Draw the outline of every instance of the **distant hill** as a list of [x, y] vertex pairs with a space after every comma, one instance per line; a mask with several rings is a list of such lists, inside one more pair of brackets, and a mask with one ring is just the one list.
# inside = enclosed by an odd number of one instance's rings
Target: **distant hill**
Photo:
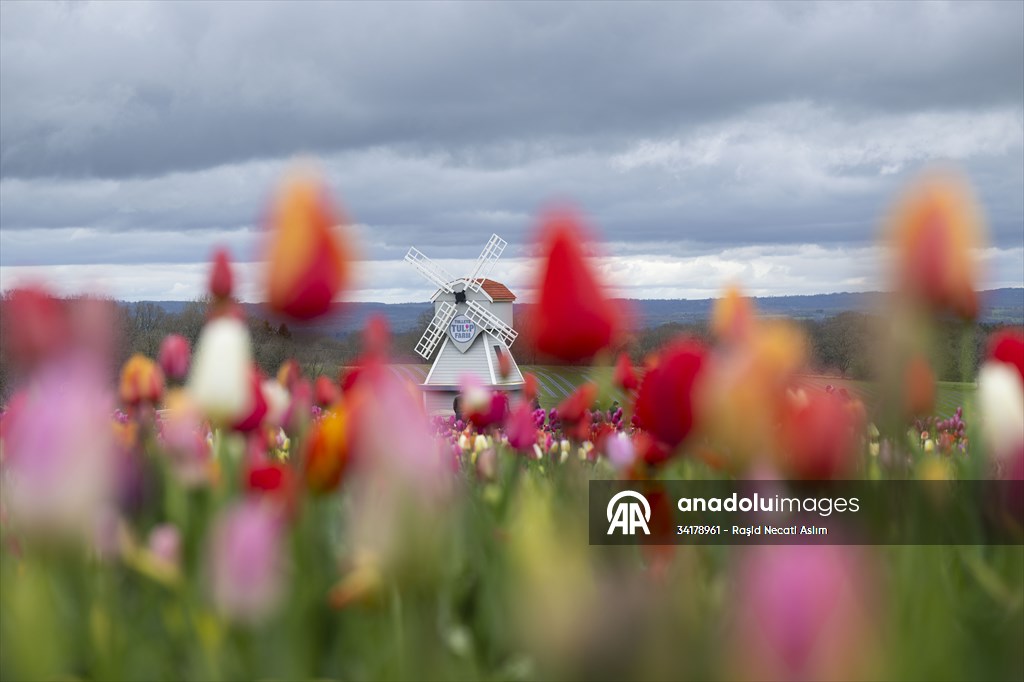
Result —
[[[871, 311], [883, 297], [879, 292], [859, 293], [844, 293], [754, 298], [762, 314], [803, 319], [824, 319], [846, 311]], [[339, 315], [303, 326], [306, 330], [336, 337], [361, 329], [370, 316], [380, 314], [387, 318], [393, 331], [400, 334], [416, 327], [420, 317], [433, 308], [428, 302], [391, 304], [370, 302], [344, 304]], [[628, 300], [636, 315], [638, 325], [645, 328], [672, 322], [691, 323], [707, 318], [716, 299], [662, 299], [632, 300]], [[1024, 324], [1024, 288], [1005, 288], [980, 292], [982, 305], [981, 322]], [[279, 321], [260, 304], [247, 303], [242, 306], [253, 316]], [[151, 301], [169, 312], [179, 313], [187, 303], [183, 301]]]

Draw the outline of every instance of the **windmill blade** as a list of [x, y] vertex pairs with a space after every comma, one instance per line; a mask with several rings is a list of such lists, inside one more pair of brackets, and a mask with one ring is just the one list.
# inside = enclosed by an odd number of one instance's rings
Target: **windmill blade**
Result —
[[457, 279], [448, 273], [444, 268], [430, 260], [427, 256], [414, 247], [411, 247], [405, 257], [404, 260], [412, 265], [428, 280], [440, 289], [448, 293], [453, 293], [452, 285]]
[[447, 302], [442, 302], [415, 347], [415, 352], [425, 359], [429, 360], [433, 352], [445, 333], [445, 329], [456, 312], [455, 306]]
[[477, 293], [481, 290], [481, 280], [487, 277], [489, 273], [507, 245], [507, 242], [495, 234], [492, 234], [489, 240], [478, 258], [474, 267], [470, 274], [465, 280], [467, 287]]
[[469, 301], [467, 304], [466, 316], [472, 321], [483, 329], [489, 331], [496, 336], [510, 348], [518, 336], [518, 333], [503, 321], [481, 305], [475, 301]]

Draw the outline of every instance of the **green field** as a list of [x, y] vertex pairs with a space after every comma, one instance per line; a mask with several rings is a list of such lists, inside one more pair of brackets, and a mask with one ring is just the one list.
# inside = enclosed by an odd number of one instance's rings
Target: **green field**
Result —
[[[575, 367], [544, 365], [525, 365], [520, 367], [522, 372], [534, 374], [540, 386], [539, 400], [544, 409], [554, 407], [584, 382], [593, 378], [595, 370], [589, 367]], [[959, 405], [964, 407], [965, 419], [969, 419], [976, 387], [975, 383], [959, 382], [939, 382], [936, 404], [936, 415], [943, 418], [951, 416]], [[861, 397], [869, 406], [874, 402], [876, 387], [870, 382], [849, 380], [818, 376], [807, 376], [802, 379], [808, 384], [823, 387], [829, 384], [846, 388]], [[401, 376], [420, 384], [425, 378], [430, 365], [393, 365], [392, 369]]]

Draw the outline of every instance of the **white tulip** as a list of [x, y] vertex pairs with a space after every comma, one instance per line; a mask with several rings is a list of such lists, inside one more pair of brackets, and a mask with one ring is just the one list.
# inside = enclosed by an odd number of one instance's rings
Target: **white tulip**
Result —
[[188, 385], [188, 390], [196, 404], [212, 420], [223, 423], [230, 423], [244, 418], [252, 409], [252, 357], [248, 330], [242, 322], [233, 318], [223, 317], [212, 320], [205, 325], [196, 344]]
[[283, 422], [291, 403], [291, 397], [287, 389], [274, 379], [267, 379], [262, 382], [261, 388], [265, 402], [266, 401], [268, 410], [264, 418], [265, 422], [273, 426], [278, 427], [282, 426]]
[[979, 386], [978, 401], [981, 409], [982, 427], [990, 454], [997, 457], [1002, 457], [1013, 454], [1020, 445], [1024, 443], [1024, 383], [1014, 367], [1006, 363], [989, 361], [983, 364], [979, 372], [978, 382]]

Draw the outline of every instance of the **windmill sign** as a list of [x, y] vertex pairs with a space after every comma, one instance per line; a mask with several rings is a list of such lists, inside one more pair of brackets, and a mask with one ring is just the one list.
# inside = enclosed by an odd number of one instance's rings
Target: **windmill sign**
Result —
[[474, 375], [485, 385], [508, 392], [521, 390], [524, 379], [513, 361], [507, 375], [501, 375], [500, 366], [508, 367], [512, 357], [509, 349], [519, 335], [512, 327], [512, 304], [516, 296], [502, 284], [486, 277], [508, 244], [496, 235], [492, 235], [469, 274], [461, 278], [454, 277], [415, 248], [411, 248], [404, 259], [415, 267], [437, 290], [432, 299], [436, 312], [415, 347], [416, 352], [426, 360], [435, 359], [422, 387], [425, 392], [425, 401], [432, 412], [450, 411], [461, 380], [467, 375]]
[[476, 335], [478, 331], [477, 325], [465, 315], [458, 315], [452, 319], [449, 325], [449, 334], [452, 340], [460, 351], [465, 352]]

